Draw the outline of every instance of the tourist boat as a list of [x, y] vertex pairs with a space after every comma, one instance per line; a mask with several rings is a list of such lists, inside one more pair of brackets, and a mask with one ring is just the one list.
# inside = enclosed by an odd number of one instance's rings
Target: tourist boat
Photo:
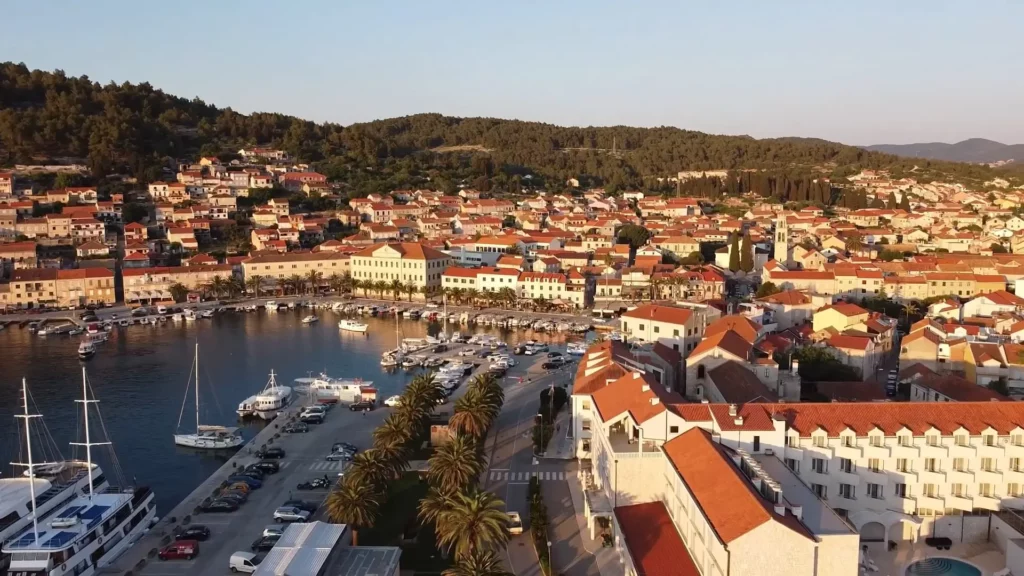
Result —
[[318, 317], [314, 315], [308, 315], [303, 318], [302, 321], [303, 324], [311, 324], [315, 323], [319, 321]]
[[21, 383], [25, 414], [16, 417], [24, 419], [27, 462], [15, 464], [26, 468], [27, 484], [19, 480], [13, 491], [0, 484], [0, 510], [5, 520], [13, 519], [14, 523], [3, 525], [0, 536], [4, 543], [0, 553], [0, 568], [6, 568], [9, 575], [22, 574], [61, 576], [72, 573], [78, 576], [91, 576], [98, 573], [138, 540], [156, 522], [154, 494], [146, 487], [118, 489], [109, 487], [99, 467], [92, 464], [92, 448], [110, 444], [90, 441], [89, 405], [99, 401], [89, 399], [83, 369], [83, 401], [85, 443], [74, 443], [86, 448], [86, 463], [35, 463], [31, 441], [30, 420], [39, 417], [28, 413], [28, 399], [25, 382]]
[[376, 400], [376, 389], [372, 387], [372, 382], [359, 379], [341, 379], [331, 377], [321, 372], [317, 377], [296, 378], [294, 388], [297, 393], [305, 393], [317, 399], [328, 399], [352, 403], [367, 400]]
[[293, 388], [276, 384], [276, 374], [271, 370], [266, 386], [259, 393], [246, 399], [238, 405], [237, 413], [242, 417], [255, 416], [268, 420], [275, 418], [280, 410], [288, 405], [292, 398]]
[[348, 319], [343, 319], [338, 322], [338, 326], [341, 330], [361, 333], [365, 333], [369, 326], [365, 323]]
[[[194, 361], [193, 365], [195, 376], [195, 403], [196, 429], [195, 433], [178, 433], [174, 435], [174, 441], [176, 445], [193, 448], [212, 449], [228, 449], [240, 446], [244, 441], [237, 428], [212, 425], [204, 425], [200, 423], [199, 379], [198, 343], [196, 344]], [[180, 430], [181, 422], [184, 412], [184, 407], [178, 420], [178, 429]], [[186, 399], [188, 394], [189, 385], [186, 389]]]
[[78, 348], [78, 357], [82, 360], [87, 360], [91, 358], [95, 355], [96, 351], [96, 345], [92, 342], [86, 341], [82, 341]]

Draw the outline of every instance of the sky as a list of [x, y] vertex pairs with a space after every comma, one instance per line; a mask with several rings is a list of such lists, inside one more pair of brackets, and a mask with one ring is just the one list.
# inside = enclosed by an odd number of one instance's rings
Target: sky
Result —
[[134, 1], [6, 0], [3, 4], [4, 31], [0, 36], [0, 59], [104, 82], [146, 82], [176, 95], [196, 98], [241, 112], [268, 111], [345, 124], [425, 112], [520, 119], [566, 125], [672, 126], [718, 134], [748, 134], [755, 137], [805, 136], [862, 145], [988, 138], [1006, 143], [1024, 143], [1024, 39], [1018, 27], [1024, 20], [1024, 2], [1013, 0], [856, 0], [687, 1], [515, 0], [510, 2], [404, 1], [207, 1], [144, 2]]

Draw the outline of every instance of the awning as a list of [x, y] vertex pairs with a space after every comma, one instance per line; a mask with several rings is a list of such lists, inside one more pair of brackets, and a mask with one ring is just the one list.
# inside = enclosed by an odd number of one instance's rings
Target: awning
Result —
[[126, 300], [132, 301], [136, 301], [140, 299], [140, 296], [138, 292], [130, 292], [125, 295]]

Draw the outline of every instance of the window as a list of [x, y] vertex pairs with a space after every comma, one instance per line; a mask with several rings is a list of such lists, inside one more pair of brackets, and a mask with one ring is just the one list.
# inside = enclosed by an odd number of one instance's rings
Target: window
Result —
[[884, 490], [882, 485], [871, 483], [867, 483], [867, 493], [869, 497], [876, 499], [884, 499]]
[[755, 452], [759, 452], [760, 450], [760, 440], [759, 436], [754, 436], [753, 443], [753, 451]]
[[969, 436], [965, 434], [960, 435], [956, 435], [955, 438], [956, 445], [965, 447], [969, 446]]
[[854, 473], [856, 469], [854, 464], [851, 459], [844, 458], [840, 458], [840, 471], [847, 473]]
[[871, 446], [880, 447], [884, 447], [884, 436], [872, 436], [868, 439]]
[[868, 460], [868, 468], [873, 472], [882, 472], [882, 463], [881, 459], [873, 458]]
[[1021, 471], [1021, 458], [1011, 458], [1010, 461], [1009, 469], [1013, 471]]
[[1009, 483], [1007, 486], [1007, 497], [1021, 497], [1021, 485], [1017, 483]]
[[653, 328], [653, 332], [656, 333], [660, 333], [660, 327], [655, 325]]
[[938, 467], [937, 460], [934, 458], [926, 458], [925, 461], [925, 470], [931, 472], [938, 472], [940, 471]]
[[827, 461], [823, 459], [817, 458], [812, 458], [812, 468], [816, 473], [823, 474], [827, 474]]
[[678, 329], [674, 329], [673, 331], [673, 335], [674, 337], [678, 337], [680, 334]]
[[842, 445], [846, 447], [855, 447], [856, 443], [855, 442], [855, 436], [842, 436]]
[[959, 497], [967, 497], [967, 489], [965, 484], [959, 483], [955, 483], [951, 485], [951, 495]]
[[930, 446], [936, 446], [936, 447], [941, 445], [940, 438], [938, 435], [931, 435], [926, 437], [927, 439], [927, 444]]
[[981, 459], [981, 469], [985, 471], [992, 472], [996, 472], [996, 466], [995, 459], [988, 457]]
[[799, 462], [795, 459], [790, 458], [786, 458], [785, 461], [786, 466], [799, 475]]
[[923, 487], [922, 492], [925, 496], [935, 498], [939, 498], [939, 492], [938, 485], [934, 484], [924, 484]]
[[984, 438], [984, 444], [987, 446], [996, 446], [996, 436], [992, 435], [986, 435], [982, 438]]
[[817, 436], [813, 438], [813, 445], [816, 447], [827, 447], [827, 436]]
[[962, 458], [954, 458], [953, 463], [953, 470], [961, 472], [966, 472], [967, 468], [966, 459]]
[[898, 442], [900, 446], [904, 446], [909, 447], [913, 446], [913, 437], [908, 435], [898, 436]]
[[677, 426], [670, 426], [669, 429], [670, 433], [678, 433], [679, 429], [679, 427]]
[[848, 484], [839, 484], [839, 490], [840, 496], [847, 499], [855, 499], [855, 486]]
[[827, 487], [823, 485], [817, 484], [811, 484], [812, 491], [814, 492], [816, 496], [822, 499], [827, 499]]
[[786, 446], [793, 447], [797, 447], [799, 443], [799, 436], [787, 435], [785, 440]]
[[894, 493], [897, 497], [904, 498], [910, 498], [910, 492], [908, 489], [906, 484], [902, 483], [897, 483], [894, 487]]
[[983, 483], [979, 484], [978, 491], [979, 495], [985, 497], [994, 497], [995, 495], [994, 485], [990, 483]]

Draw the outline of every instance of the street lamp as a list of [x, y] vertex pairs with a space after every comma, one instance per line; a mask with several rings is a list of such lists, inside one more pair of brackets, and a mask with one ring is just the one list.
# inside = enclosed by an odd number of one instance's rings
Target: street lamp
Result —
[[551, 541], [547, 541], [548, 555], [548, 565], [549, 575], [553, 570], [552, 565], [553, 563], [551, 553], [552, 542]]

